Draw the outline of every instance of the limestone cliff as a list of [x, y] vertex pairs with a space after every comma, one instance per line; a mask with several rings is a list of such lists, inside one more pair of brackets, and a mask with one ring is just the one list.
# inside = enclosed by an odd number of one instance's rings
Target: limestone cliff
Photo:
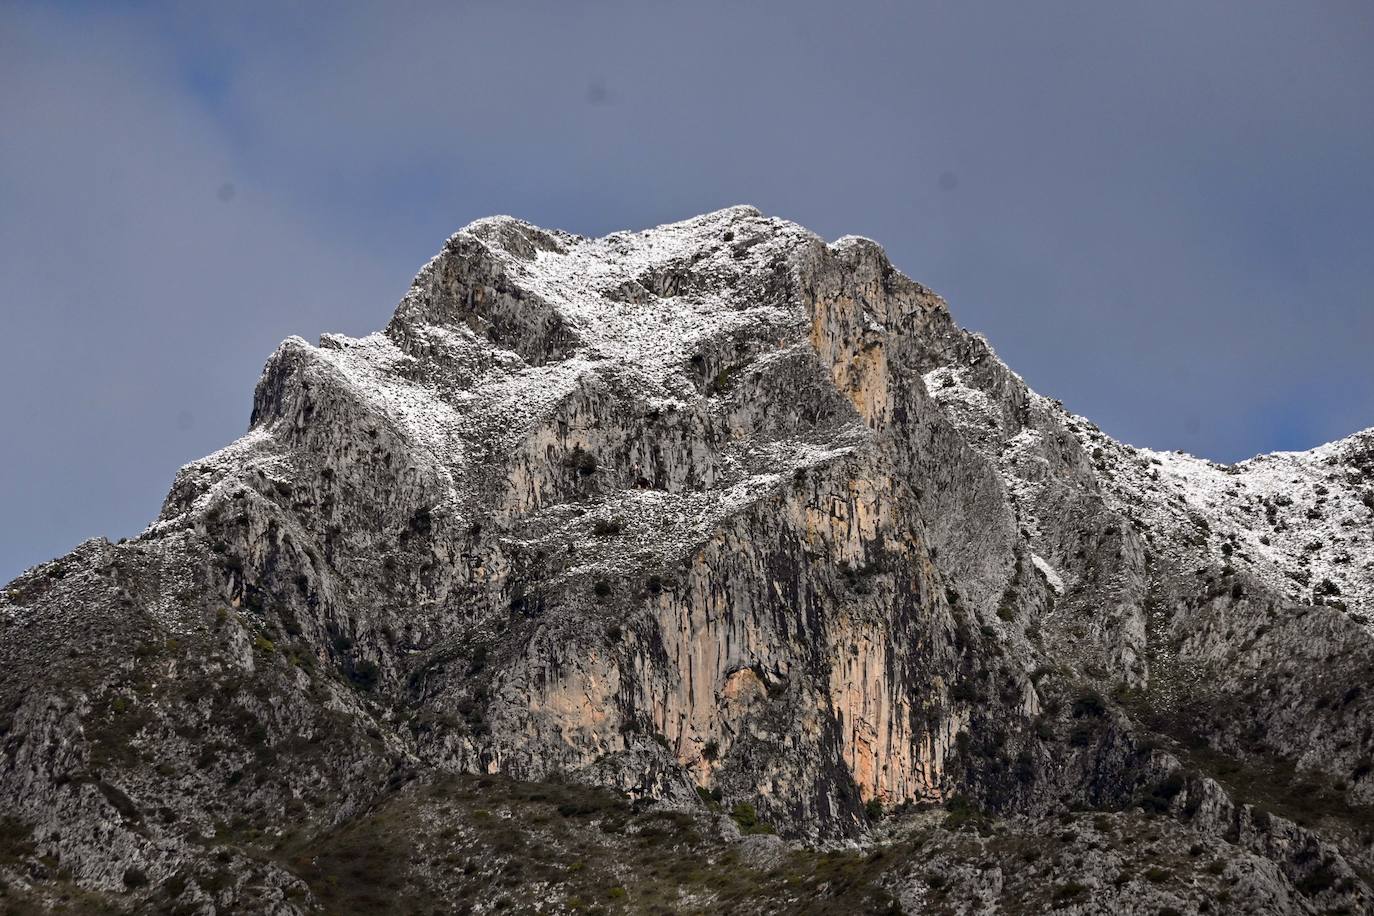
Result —
[[[890, 864], [854, 874], [880, 910], [978, 912], [1067, 905], [1084, 912], [1225, 911], [1227, 868], [1121, 878], [1104, 864], [1122, 823], [1185, 839], [1234, 872], [1264, 913], [1369, 909], [1371, 779], [1374, 564], [1374, 432], [1301, 455], [1268, 456], [1230, 468], [1124, 446], [1027, 388], [981, 339], [958, 328], [941, 298], [898, 273], [875, 243], [851, 237], [829, 244], [798, 226], [741, 206], [652, 230], [589, 240], [498, 216], [465, 227], [423, 268], [382, 333], [287, 340], [266, 363], [246, 437], [179, 472], [156, 523], [128, 543], [92, 542], [11, 582], [0, 596], [2, 876], [15, 904], [192, 912], [345, 912], [358, 906], [319, 865], [344, 837], [382, 835], [402, 820], [429, 858], [395, 865], [397, 900], [461, 899], [469, 911], [700, 910], [728, 900], [701, 888], [583, 900], [546, 835], [522, 861], [549, 862], [547, 875], [501, 884], [511, 841], [468, 830], [488, 811], [457, 805], [448, 824], [414, 801], [447, 786], [503, 799], [505, 815], [559, 797], [558, 816], [650, 817], [678, 817], [665, 856], [798, 855], [819, 848], [888, 848]], [[1010, 855], [992, 886], [970, 857], [1006, 855], [996, 836], [1045, 837], [1098, 810], [1075, 865]], [[738, 905], [759, 912], [805, 911], [787, 883]], [[912, 830], [937, 830], [938, 878], [913, 866]], [[433, 858], [449, 830], [472, 840], [462, 862]], [[591, 807], [570, 785], [610, 790]]]

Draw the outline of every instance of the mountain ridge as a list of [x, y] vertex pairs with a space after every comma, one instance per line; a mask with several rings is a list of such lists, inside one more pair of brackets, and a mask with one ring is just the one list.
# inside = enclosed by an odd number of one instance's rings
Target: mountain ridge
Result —
[[[96, 540], [14, 579], [0, 595], [6, 724], [0, 806], [30, 849], [0, 863], [23, 901], [90, 893], [115, 910], [161, 900], [186, 912], [306, 912], [343, 906], [300, 857], [421, 787], [467, 777], [603, 787], [648, 811], [678, 812], [720, 851], [752, 843], [765, 826], [802, 850], [909, 843], [910, 830], [936, 828], [943, 879], [904, 866], [862, 878], [900, 910], [988, 911], [1053, 905], [1202, 913], [1238, 872], [1172, 863], [1192, 881], [1115, 879], [1094, 865], [1021, 883], [1013, 861], [999, 866], [1016, 900], [990, 892], [959, 854], [960, 829], [1036, 837], [1086, 807], [1142, 830], [1171, 832], [1241, 863], [1267, 913], [1369, 906], [1370, 705], [1360, 686], [1374, 668], [1367, 614], [1374, 587], [1374, 455], [1368, 430], [1305, 453], [1280, 453], [1229, 466], [1122, 445], [1027, 386], [980, 337], [957, 327], [943, 299], [895, 270], [877, 243], [850, 235], [830, 244], [797, 225], [737, 206], [678, 223], [594, 240], [495, 216], [460, 229], [420, 271], [383, 332], [288, 339], [270, 356], [255, 391], [249, 433], [178, 473], [156, 522], [127, 544]], [[479, 888], [472, 912], [495, 908], [503, 850], [484, 839], [469, 856], [475, 878], [398, 863], [398, 895]], [[545, 880], [542, 912], [573, 911], [570, 872]], [[661, 905], [689, 910], [710, 901], [680, 888]], [[1292, 802], [1298, 786], [1323, 802], [1307, 813]], [[783, 887], [759, 912], [797, 903]]]

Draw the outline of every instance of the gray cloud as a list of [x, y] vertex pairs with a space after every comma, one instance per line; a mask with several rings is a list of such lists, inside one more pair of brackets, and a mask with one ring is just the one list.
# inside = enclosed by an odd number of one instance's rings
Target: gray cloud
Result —
[[0, 328], [0, 519], [0, 580], [90, 534], [132, 534], [151, 517], [177, 466], [242, 432], [257, 371], [282, 336], [379, 328], [415, 270], [458, 225], [495, 211], [590, 234], [660, 222], [743, 201], [835, 236], [855, 231], [882, 241], [900, 268], [946, 295], [960, 322], [982, 330], [1030, 383], [1129, 441], [1232, 459], [1274, 447], [1306, 447], [1373, 423], [1374, 283], [1374, 155], [1374, 27], [1365, 4], [936, 5], [720, 4], [597, 4], [280, 7], [269, 20], [231, 5], [196, 11], [9, 6], [0, 15]]

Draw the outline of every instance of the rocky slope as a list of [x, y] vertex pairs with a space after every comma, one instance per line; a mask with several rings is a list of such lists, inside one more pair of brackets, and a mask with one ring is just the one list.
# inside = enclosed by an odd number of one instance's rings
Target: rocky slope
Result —
[[129, 542], [94, 541], [13, 581], [0, 595], [0, 878], [11, 909], [130, 912], [703, 912], [1042, 912], [1369, 912], [1374, 721], [1365, 685], [1374, 666], [1374, 430], [1308, 453], [1266, 456], [1231, 467], [1124, 446], [1026, 387], [980, 338], [956, 327], [942, 299], [895, 271], [876, 244], [852, 237], [828, 244], [800, 227], [741, 206], [653, 230], [590, 240], [498, 217], [465, 227], [423, 269], [381, 334], [286, 341], [265, 366], [246, 437], [180, 472], [154, 525]]

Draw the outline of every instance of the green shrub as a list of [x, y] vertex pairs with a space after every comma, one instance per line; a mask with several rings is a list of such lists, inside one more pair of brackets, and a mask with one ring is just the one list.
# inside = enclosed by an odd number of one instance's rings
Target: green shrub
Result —
[[1105, 715], [1106, 709], [1105, 701], [1100, 694], [1093, 690], [1086, 690], [1078, 695], [1074, 700], [1072, 707], [1072, 714], [1074, 718], [1094, 717], [1099, 718]]
[[433, 519], [431, 507], [421, 507], [414, 511], [409, 523], [411, 530], [420, 535], [427, 535], [431, 533], [433, 529]]
[[952, 701], [959, 702], [972, 703], [978, 701], [979, 695], [977, 688], [972, 681], [965, 680], [957, 683], [950, 688], [950, 697]]
[[1331, 888], [1336, 883], [1336, 875], [1328, 866], [1323, 864], [1298, 882], [1297, 888], [1304, 896], [1313, 896], [1321, 893]]
[[598, 467], [598, 463], [596, 457], [578, 445], [570, 455], [565, 463], [576, 471], [579, 476], [586, 476], [595, 473]]
[[709, 809], [713, 811], [718, 811], [721, 794], [719, 789], [708, 790], [703, 786], [698, 786], [696, 789], [698, 795], [703, 804]]
[[738, 802], [731, 808], [731, 815], [743, 833], [751, 835], [756, 834], [771, 834], [775, 833], [774, 827], [760, 820], [754, 807], [746, 802]]
[[965, 795], [961, 793], [955, 795], [945, 802], [944, 807], [947, 813], [944, 825], [945, 829], [956, 830], [967, 825], [982, 827], [987, 821], [986, 815]]
[[349, 676], [351, 681], [357, 686], [365, 690], [371, 690], [376, 684], [379, 674], [379, 668], [377, 664], [368, 660], [361, 660], [352, 664]]
[[1174, 771], [1159, 780], [1150, 787], [1140, 801], [1141, 806], [1148, 812], [1155, 813], [1163, 813], [1168, 810], [1174, 797], [1184, 790], [1186, 783], [1184, 776], [1180, 771]]

